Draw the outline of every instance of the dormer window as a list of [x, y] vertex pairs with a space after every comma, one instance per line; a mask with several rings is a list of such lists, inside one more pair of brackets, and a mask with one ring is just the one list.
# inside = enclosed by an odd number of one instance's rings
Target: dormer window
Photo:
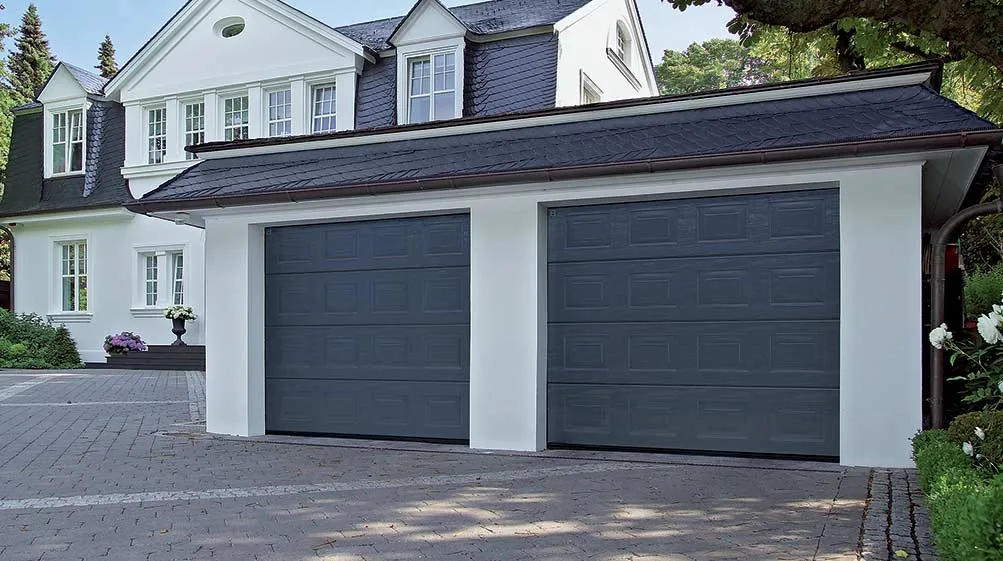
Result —
[[456, 67], [456, 58], [454, 52], [408, 57], [408, 123], [418, 123], [457, 118]]
[[51, 174], [61, 174], [82, 172], [84, 168], [85, 150], [84, 144], [85, 132], [84, 113], [82, 109], [52, 113]]

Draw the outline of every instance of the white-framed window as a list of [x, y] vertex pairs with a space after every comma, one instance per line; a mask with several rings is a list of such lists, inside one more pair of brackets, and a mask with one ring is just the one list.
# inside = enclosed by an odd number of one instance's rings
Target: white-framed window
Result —
[[408, 62], [407, 123], [421, 123], [438, 120], [457, 118], [456, 55], [452, 52], [409, 57]]
[[[190, 146], [205, 143], [205, 103], [201, 102], [184, 103], [184, 114], [185, 146]], [[192, 160], [197, 158], [197, 155], [190, 152], [186, 152], [185, 160]]]
[[334, 84], [315, 85], [312, 89], [312, 132], [317, 133], [334, 132], [336, 129], [337, 98], [336, 87]]
[[52, 175], [83, 172], [85, 160], [85, 128], [84, 111], [80, 108], [52, 114], [51, 149], [51, 165]]
[[224, 140], [229, 141], [244, 139], [249, 138], [249, 99], [247, 95], [234, 97], [224, 99], [223, 104], [223, 124]]
[[60, 311], [65, 313], [82, 312], [88, 311], [88, 261], [87, 242], [83, 240], [58, 242], [57, 246], [59, 267], [59, 275], [58, 282], [60, 298]]
[[163, 107], [147, 109], [147, 122], [148, 128], [147, 132], [148, 144], [148, 164], [158, 164], [166, 162], [167, 148], [167, 109]]
[[630, 66], [630, 58], [632, 47], [632, 42], [629, 31], [623, 22], [618, 22], [615, 28], [614, 53], [625, 65]]
[[173, 305], [183, 305], [185, 301], [185, 262], [183, 249], [173, 249], [169, 250], [143, 250], [139, 252], [139, 270], [140, 274], [139, 299], [143, 308], [161, 309]]
[[581, 74], [581, 96], [580, 103], [583, 105], [601, 103], [603, 98], [601, 89], [583, 72]]
[[290, 88], [284, 89], [267, 92], [267, 113], [268, 137], [274, 137], [287, 136], [292, 134], [292, 93]]

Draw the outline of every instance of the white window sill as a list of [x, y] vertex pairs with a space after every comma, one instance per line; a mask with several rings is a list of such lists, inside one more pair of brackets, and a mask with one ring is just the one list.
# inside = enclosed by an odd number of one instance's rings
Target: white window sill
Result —
[[44, 179], [58, 179], [63, 178], [82, 177], [86, 174], [82, 170], [80, 171], [61, 173], [54, 173], [49, 175]]
[[60, 312], [56, 313], [51, 313], [47, 316], [53, 323], [60, 324], [75, 324], [90, 323], [93, 319], [93, 313], [87, 312]]
[[165, 308], [131, 308], [130, 311], [133, 317], [142, 318], [154, 318], [152, 317], [164, 318]]

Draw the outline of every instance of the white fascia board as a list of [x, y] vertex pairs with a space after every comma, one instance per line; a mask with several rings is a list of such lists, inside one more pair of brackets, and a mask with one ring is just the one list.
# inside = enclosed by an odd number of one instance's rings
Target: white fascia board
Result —
[[322, 43], [326, 42], [331, 45], [335, 45], [369, 61], [375, 63], [376, 59], [363, 45], [341, 33], [333, 28], [280, 0], [243, 0], [262, 13], [273, 17], [277, 15], [297, 24], [304, 30], [308, 30], [312, 34], [312, 38]]
[[129, 218], [135, 215], [123, 207], [112, 207], [104, 209], [76, 211], [66, 211], [32, 215], [5, 217], [0, 219], [0, 223], [8, 225], [11, 224], [28, 224], [72, 220], [84, 220], [110, 218]]
[[88, 93], [79, 82], [67, 68], [64, 64], [60, 63], [56, 68], [37, 97], [38, 101], [47, 106], [60, 101], [82, 99], [88, 97]]
[[[465, 36], [468, 30], [465, 24], [460, 20], [438, 0], [419, 0], [398, 25], [394, 32], [386, 42], [396, 47], [417, 43], [422, 43]], [[431, 36], [418, 37], [405, 40], [400, 40], [401, 36], [406, 34], [415, 23], [426, 17], [433, 17], [436, 15], [448, 22], [449, 29], [438, 32]], [[434, 12], [429, 16], [429, 10]]]
[[554, 30], [558, 33], [562, 32], [572, 25], [580, 21], [601, 7], [610, 0], [594, 0], [584, 5], [570, 14], [566, 16], [554, 24]]
[[634, 28], [634, 36], [640, 39], [636, 43], [642, 46], [643, 60], [647, 62], [643, 64], [645, 76], [650, 91], [657, 95], [659, 90], [654, 72], [654, 61], [651, 54], [646, 32], [645, 32], [639, 9], [636, 0], [626, 0], [628, 5], [628, 12], [632, 21], [631, 23]]
[[465, 124], [460, 120], [454, 125], [384, 133], [253, 147], [202, 152], [200, 158], [206, 160], [362, 145], [453, 136], [627, 117], [638, 116], [802, 98], [921, 84], [929, 80], [930, 72], [919, 72], [914, 74], [799, 86], [742, 93], [732, 93], [689, 99], [657, 101], [645, 100], [635, 105], [613, 107], [605, 109], [599, 104], [594, 109], [576, 110], [559, 114], [512, 118], [496, 121]]

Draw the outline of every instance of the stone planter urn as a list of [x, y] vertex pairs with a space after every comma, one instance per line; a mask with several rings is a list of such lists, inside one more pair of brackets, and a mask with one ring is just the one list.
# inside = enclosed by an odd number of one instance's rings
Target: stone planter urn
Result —
[[188, 345], [182, 340], [182, 336], [187, 332], [185, 325], [187, 320], [183, 319], [172, 319], [173, 325], [172, 333], [176, 335], [177, 339], [176, 341], [172, 343], [172, 346], [177, 346], [182, 347]]

